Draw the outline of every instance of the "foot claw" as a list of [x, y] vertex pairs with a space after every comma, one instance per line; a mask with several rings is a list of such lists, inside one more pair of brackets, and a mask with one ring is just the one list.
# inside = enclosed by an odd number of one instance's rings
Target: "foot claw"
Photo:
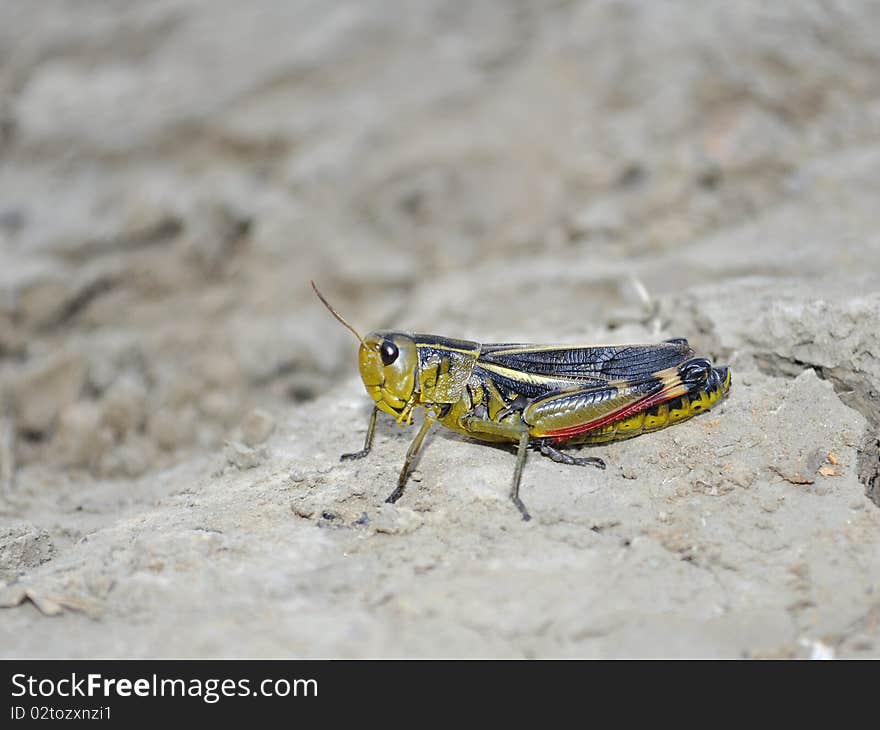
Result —
[[340, 461], [355, 460], [360, 459], [366, 457], [369, 452], [370, 451], [365, 449], [357, 452], [345, 453], [340, 456]]
[[389, 504], [393, 504], [397, 502], [402, 496], [404, 492], [404, 489], [398, 486], [384, 501]]
[[528, 511], [523, 502], [517, 497], [513, 497], [512, 500], [520, 512], [522, 516], [523, 521], [531, 521], [531, 516]]
[[540, 449], [541, 453], [556, 462], [572, 465], [587, 466], [593, 466], [600, 469], [605, 469], [606, 465], [603, 459], [596, 457], [574, 457], [555, 448], [547, 444], [541, 444]]

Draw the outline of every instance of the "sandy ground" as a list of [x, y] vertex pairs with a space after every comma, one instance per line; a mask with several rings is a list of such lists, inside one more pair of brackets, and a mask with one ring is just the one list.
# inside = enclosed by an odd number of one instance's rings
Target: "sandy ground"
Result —
[[[682, 2], [308, 2], [0, 0], [0, 606], [1, 656], [195, 656], [812, 657], [880, 655], [880, 38], [875, 2], [707, 4]], [[535, 520], [524, 524], [507, 498], [514, 454], [438, 431], [430, 439], [404, 499], [386, 506], [412, 432], [382, 418], [370, 458], [341, 464], [338, 454], [361, 447], [370, 406], [356, 373], [356, 342], [313, 299], [310, 278], [363, 330], [395, 327], [488, 341], [633, 342], [686, 336], [700, 352], [733, 367], [734, 388], [724, 405], [681, 426], [589, 451], [608, 461], [606, 472], [559, 465], [532, 454], [522, 490]]]

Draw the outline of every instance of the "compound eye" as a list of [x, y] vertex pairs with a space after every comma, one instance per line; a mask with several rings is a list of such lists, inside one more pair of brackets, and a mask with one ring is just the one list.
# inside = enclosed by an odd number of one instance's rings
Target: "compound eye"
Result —
[[391, 365], [397, 358], [399, 354], [397, 346], [391, 340], [385, 340], [380, 347], [380, 354], [382, 361], [385, 366]]

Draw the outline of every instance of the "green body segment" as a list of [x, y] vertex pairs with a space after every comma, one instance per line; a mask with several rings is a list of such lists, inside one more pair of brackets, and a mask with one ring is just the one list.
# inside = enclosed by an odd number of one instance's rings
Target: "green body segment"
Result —
[[453, 404], [462, 400], [473, 377], [475, 365], [480, 355], [482, 346], [477, 342], [432, 336], [416, 335], [414, 339], [418, 355], [419, 402], [424, 405], [437, 404]]

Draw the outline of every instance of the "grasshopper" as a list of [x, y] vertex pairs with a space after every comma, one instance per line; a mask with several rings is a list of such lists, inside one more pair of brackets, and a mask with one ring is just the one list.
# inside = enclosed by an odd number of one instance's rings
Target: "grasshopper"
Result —
[[696, 355], [684, 337], [650, 345], [582, 346], [578, 345], [488, 344], [439, 336], [395, 331], [375, 331], [363, 337], [334, 310], [312, 281], [314, 291], [333, 316], [359, 339], [359, 373], [374, 404], [362, 450], [341, 455], [342, 460], [365, 458], [371, 449], [379, 410], [394, 416], [400, 426], [412, 424], [415, 408], [424, 407], [425, 419], [408, 449], [396, 488], [385, 501], [392, 504], [402, 497], [411, 467], [429, 431], [435, 423], [480, 441], [517, 444], [517, 456], [510, 496], [525, 521], [531, 517], [518, 492], [529, 446], [558, 463], [605, 468], [605, 461], [596, 457], [574, 457], [557, 447], [602, 443], [633, 437], [684, 421], [711, 408], [728, 394], [732, 381], [729, 367], [718, 367]]

